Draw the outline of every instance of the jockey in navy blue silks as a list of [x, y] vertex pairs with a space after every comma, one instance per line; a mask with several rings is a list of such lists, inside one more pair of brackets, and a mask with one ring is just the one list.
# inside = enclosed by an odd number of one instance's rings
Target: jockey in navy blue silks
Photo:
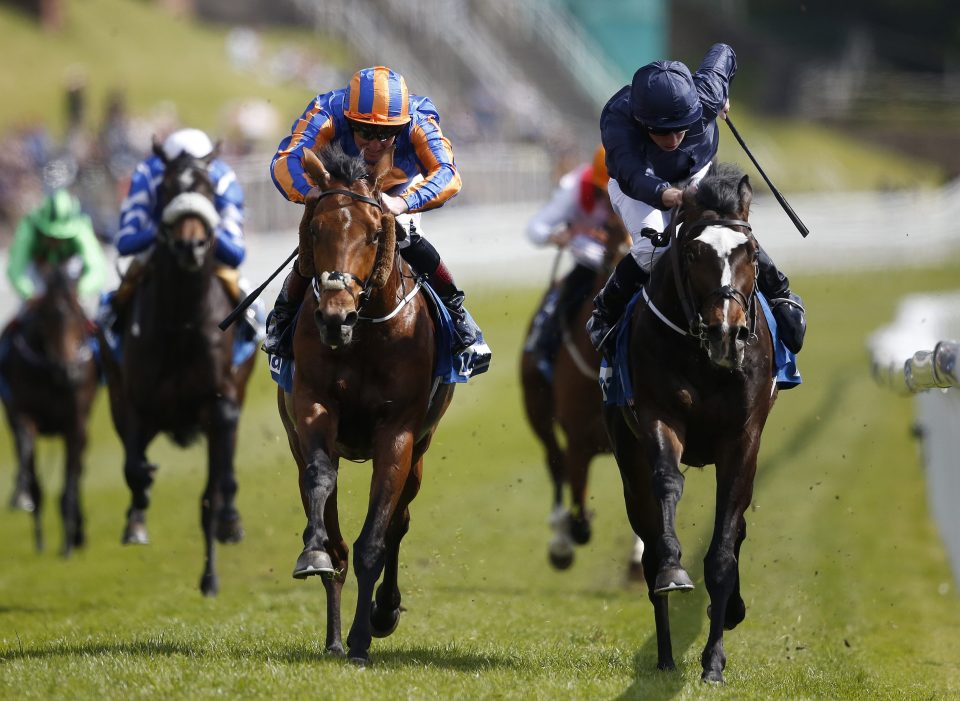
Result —
[[[718, 42], [711, 47], [694, 75], [679, 61], [657, 61], [637, 69], [631, 84], [621, 89], [608, 101], [601, 114], [600, 127], [610, 179], [608, 189], [612, 205], [634, 240], [630, 255], [624, 257], [595, 300], [595, 309], [587, 327], [592, 342], [599, 351], [634, 294], [647, 282], [654, 263], [666, 248], [656, 248], [640, 232], [648, 227], [662, 233], [668, 225], [672, 208], [681, 204], [685, 187], [694, 187], [706, 175], [719, 147], [718, 117], [724, 118], [729, 108], [729, 86], [737, 70], [736, 55], [730, 46]], [[784, 344], [795, 353], [801, 348], [805, 331], [804, 311], [800, 297], [790, 291], [788, 278], [779, 271], [765, 251], [760, 248], [758, 286], [771, 305]]]

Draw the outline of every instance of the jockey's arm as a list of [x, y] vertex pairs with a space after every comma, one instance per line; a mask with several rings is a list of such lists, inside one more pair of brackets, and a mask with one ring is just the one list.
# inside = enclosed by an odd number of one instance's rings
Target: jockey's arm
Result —
[[302, 161], [304, 149], [317, 150], [321, 147], [330, 143], [335, 136], [336, 130], [332, 117], [320, 108], [318, 100], [314, 100], [295, 123], [290, 135], [280, 142], [277, 152], [271, 162], [271, 176], [275, 185], [288, 200], [303, 204], [307, 194], [314, 185], [309, 175], [305, 172]]
[[152, 245], [156, 237], [157, 225], [153, 218], [153, 213], [156, 206], [156, 188], [160, 180], [153, 177], [147, 160], [138, 165], [132, 176], [128, 194], [121, 206], [119, 231], [115, 243], [118, 253], [123, 256], [133, 255], [142, 251]]
[[243, 236], [244, 206], [243, 192], [233, 170], [221, 161], [214, 161], [211, 168], [215, 183], [215, 205], [220, 216], [220, 222], [216, 228], [215, 235], [217, 243], [215, 253], [217, 260], [231, 267], [238, 267], [244, 260], [246, 251]]
[[439, 207], [458, 193], [462, 185], [461, 177], [455, 165], [452, 147], [449, 141], [444, 137], [436, 120], [431, 117], [421, 114], [415, 117], [415, 122], [410, 129], [410, 138], [424, 178], [415, 183], [401, 195], [411, 213], [426, 211]]
[[89, 217], [84, 216], [86, 226], [80, 231], [75, 239], [79, 256], [83, 263], [83, 269], [78, 284], [78, 293], [82, 296], [91, 295], [99, 292], [104, 286], [106, 282], [108, 265], [101, 246], [96, 237]]
[[577, 188], [579, 177], [579, 171], [566, 174], [561, 178], [550, 199], [528, 222], [526, 230], [528, 238], [534, 245], [541, 246], [551, 243], [561, 247], [569, 242], [570, 236], [567, 232], [570, 222], [575, 219], [577, 208]]
[[32, 297], [36, 290], [28, 271], [32, 258], [32, 253], [37, 234], [29, 216], [29, 215], [22, 218], [18, 224], [8, 254], [7, 276], [11, 284], [21, 298], [28, 299]]

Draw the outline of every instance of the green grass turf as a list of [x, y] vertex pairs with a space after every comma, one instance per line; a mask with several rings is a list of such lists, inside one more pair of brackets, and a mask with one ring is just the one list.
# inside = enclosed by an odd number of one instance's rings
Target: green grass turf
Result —
[[[678, 516], [685, 563], [698, 588], [671, 601], [676, 672], [658, 672], [652, 613], [644, 588], [623, 579], [630, 541], [615, 464], [609, 456], [595, 461], [591, 484], [595, 536], [566, 573], [551, 571], [546, 556], [550, 491], [541, 453], [522, 416], [516, 366], [522, 335], [538, 293], [530, 290], [474, 290], [469, 300], [496, 353], [491, 372], [460, 388], [427, 456], [423, 489], [412, 506], [412, 525], [401, 552], [401, 584], [406, 610], [393, 637], [373, 641], [371, 664], [363, 670], [324, 655], [324, 597], [320, 580], [296, 581], [290, 577], [304, 524], [293, 466], [273, 403], [274, 390], [261, 363], [242, 420], [238, 468], [246, 541], [219, 548], [220, 596], [204, 600], [197, 588], [202, 565], [199, 500], [205, 473], [203, 445], [182, 451], [159, 439], [149, 454], [160, 466], [148, 520], [152, 545], [122, 547], [119, 542], [128, 495], [122, 479], [120, 446], [108, 422], [106, 396], [98, 397], [83, 489], [90, 546], [69, 561], [60, 560], [56, 496], [63, 478], [57, 444], [42, 443], [39, 469], [48, 493], [46, 553], [33, 553], [28, 515], [2, 509], [0, 519], [0, 699], [304, 698], [339, 699], [945, 699], [960, 696], [960, 601], [925, 501], [922, 467], [910, 431], [913, 403], [873, 384], [864, 337], [892, 319], [899, 295], [956, 286], [960, 260], [933, 269], [869, 274], [806, 276], [793, 281], [808, 303], [810, 333], [800, 363], [806, 384], [781, 395], [766, 428], [741, 568], [747, 620], [726, 636], [727, 685], [713, 688], [701, 683], [699, 657], [707, 632], [701, 563], [712, 523], [713, 471], [689, 469]], [[345, 463], [341, 471], [341, 511], [348, 542], [357, 536], [364, 513], [370, 465]], [[9, 431], [0, 432], [0, 494], [5, 502], [13, 476]], [[344, 592], [344, 631], [351, 621], [357, 586], [351, 570]]]

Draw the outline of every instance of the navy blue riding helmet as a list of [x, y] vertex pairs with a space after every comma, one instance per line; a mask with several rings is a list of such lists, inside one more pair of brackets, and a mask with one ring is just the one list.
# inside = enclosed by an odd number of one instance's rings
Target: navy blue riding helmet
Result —
[[660, 60], [642, 67], [636, 71], [632, 81], [630, 93], [630, 106], [633, 117], [647, 128], [659, 131], [682, 130], [700, 121], [702, 117], [702, 109], [698, 93], [689, 69], [682, 62]]

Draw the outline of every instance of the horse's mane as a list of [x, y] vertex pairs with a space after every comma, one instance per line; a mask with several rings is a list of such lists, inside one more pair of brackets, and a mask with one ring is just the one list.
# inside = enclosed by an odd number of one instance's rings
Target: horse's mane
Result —
[[696, 204], [706, 210], [712, 210], [718, 212], [726, 212], [737, 211], [740, 206], [739, 184], [744, 176], [742, 169], [735, 164], [714, 162], [707, 174], [700, 182], [694, 198]]
[[321, 148], [317, 154], [323, 165], [333, 178], [344, 182], [349, 185], [357, 180], [368, 178], [367, 166], [362, 157], [348, 155], [339, 143], [332, 143]]

